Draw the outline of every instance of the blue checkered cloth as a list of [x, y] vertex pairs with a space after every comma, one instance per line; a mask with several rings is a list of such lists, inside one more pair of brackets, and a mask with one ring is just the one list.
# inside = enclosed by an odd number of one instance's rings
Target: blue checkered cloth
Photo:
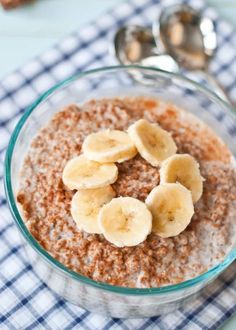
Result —
[[[201, 295], [184, 309], [169, 314], [148, 319], [113, 319], [91, 313], [69, 303], [55, 294], [37, 277], [28, 261], [24, 258], [23, 249], [15, 226], [7, 206], [3, 188], [3, 165], [6, 147], [11, 133], [16, 123], [29, 104], [33, 101], [43, 92], [59, 81], [75, 73], [97, 67], [115, 64], [115, 59], [108, 53], [108, 46], [116, 29], [124, 24], [131, 23], [143, 25], [150, 25], [163, 7], [180, 1], [174, 0], [135, 0], [125, 2], [102, 16], [95, 22], [72, 34], [41, 56], [32, 61], [0, 82], [0, 329], [87, 329], [163, 329], [167, 330], [178, 329], [216, 329], [236, 311], [236, 271], [235, 264], [231, 265], [224, 273], [203, 291]], [[198, 9], [202, 9], [210, 16], [215, 19], [218, 33], [219, 48], [211, 65], [211, 70], [218, 80], [222, 83], [230, 97], [236, 101], [236, 33], [230, 25], [218, 17], [214, 10], [205, 6], [201, 0], [184, 1]]]

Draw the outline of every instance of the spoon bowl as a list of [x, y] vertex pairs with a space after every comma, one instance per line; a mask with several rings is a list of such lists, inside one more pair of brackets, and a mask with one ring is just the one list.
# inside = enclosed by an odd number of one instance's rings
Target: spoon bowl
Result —
[[159, 18], [159, 22], [156, 20], [153, 26], [153, 34], [158, 41], [160, 37], [168, 54], [169, 54], [182, 66], [190, 70], [207, 70], [209, 63], [215, 52], [217, 45], [216, 33], [214, 23], [210, 18], [202, 16], [199, 12], [187, 5], [173, 5], [175, 6], [170, 6], [164, 9]]
[[151, 29], [143, 27], [136, 25], [132, 25], [130, 26], [125, 26], [119, 29], [116, 33], [114, 39], [114, 52], [116, 57], [121, 64], [126, 64], [126, 65], [135, 63], [139, 63], [143, 59], [155, 55], [156, 43], [152, 33]]
[[179, 4], [167, 7], [163, 10], [158, 20], [155, 20], [153, 24], [153, 34], [156, 41], [159, 44], [161, 40], [167, 53], [173, 57], [180, 66], [192, 71], [197, 70], [203, 73], [206, 79], [207, 79], [215, 93], [228, 103], [232, 103], [222, 87], [209, 71], [209, 63], [214, 54], [217, 47], [217, 40], [214, 22], [208, 17], [203, 16], [200, 12], [185, 4]]
[[169, 55], [163, 53], [163, 46], [161, 46], [161, 43], [157, 45], [152, 33], [151, 29], [135, 25], [130, 26], [125, 26], [121, 28], [116, 32], [113, 45], [112, 52], [118, 60], [120, 64], [125, 65], [136, 64], [140, 64], [144, 66], [157, 68], [171, 72], [179, 72], [179, 67], [176, 61]]

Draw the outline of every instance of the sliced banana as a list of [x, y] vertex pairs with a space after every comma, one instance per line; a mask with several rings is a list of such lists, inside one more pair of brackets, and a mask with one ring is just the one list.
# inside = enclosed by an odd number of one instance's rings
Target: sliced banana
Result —
[[146, 205], [142, 202], [134, 198], [128, 197], [119, 197], [114, 199], [113, 199], [107, 204], [102, 207], [99, 213], [98, 218], [100, 228], [102, 233], [108, 241], [119, 247], [130, 246], [135, 246], [144, 241], [149, 233], [151, 232], [152, 224], [152, 216]]
[[88, 233], [102, 233], [98, 224], [98, 214], [101, 207], [105, 204], [109, 202], [115, 197], [115, 193], [111, 186], [107, 186], [102, 188], [83, 190], [77, 191], [74, 195], [72, 199], [71, 206], [71, 214], [79, 229], [81, 229]]
[[169, 237], [176, 236], [182, 232], [189, 224], [194, 213], [193, 200], [192, 202], [191, 192], [182, 185], [178, 183], [167, 183], [156, 187], [151, 191], [146, 200], [146, 203], [153, 216], [153, 222], [152, 231], [161, 237], [165, 238]]
[[93, 189], [102, 187], [106, 186], [115, 182], [118, 176], [118, 170], [115, 164], [111, 163], [100, 164], [100, 163], [88, 160], [83, 154], [79, 156], [74, 158], [68, 161], [64, 169], [62, 176], [63, 183], [71, 190], [76, 189]]
[[176, 145], [170, 133], [161, 128], [158, 124], [153, 124], [144, 119], [140, 119], [128, 128], [128, 132], [136, 147], [143, 158], [153, 166], [159, 166], [161, 162], [170, 156], [176, 153], [177, 149]]
[[178, 182], [185, 186], [186, 188], [190, 190], [192, 194], [193, 202], [196, 203], [200, 198], [202, 194], [203, 190], [203, 179], [199, 169], [199, 165], [195, 159], [191, 155], [187, 154], [177, 154], [168, 158], [162, 163], [160, 171], [160, 180], [161, 184], [164, 183], [173, 183]]
[[109, 130], [109, 129], [90, 134], [86, 137], [83, 144], [82, 149], [86, 157], [91, 160], [103, 163], [105, 162], [109, 163], [110, 162], [117, 162], [119, 163], [128, 160], [132, 158], [137, 154], [137, 150], [135, 146], [127, 133], [122, 131], [116, 130]]

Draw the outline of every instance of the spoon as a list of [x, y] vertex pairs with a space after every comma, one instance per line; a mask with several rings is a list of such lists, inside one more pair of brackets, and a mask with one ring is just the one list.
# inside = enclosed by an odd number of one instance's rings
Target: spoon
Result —
[[[179, 72], [179, 64], [189, 69], [193, 69], [193, 67], [188, 64], [191, 62], [184, 59], [191, 58], [193, 62], [193, 57], [187, 57], [186, 52], [181, 56], [178, 55], [173, 51], [174, 47], [168, 47], [168, 38], [165, 38], [165, 34], [164, 31], [160, 31], [164, 24], [159, 25], [157, 21], [153, 25], [153, 31], [146, 27], [138, 26], [136, 25], [126, 26], [119, 28], [114, 37], [114, 41], [110, 50], [112, 55], [116, 57], [120, 64], [128, 65], [131, 64], [140, 64], [144, 66], [149, 66], [175, 73]], [[194, 70], [200, 69], [196, 66], [197, 60], [201, 63], [201, 71], [203, 72], [215, 91], [221, 98], [230, 103], [229, 99], [222, 88], [214, 78], [208, 72], [208, 65], [203, 67], [203, 63], [208, 63], [216, 48], [216, 37], [213, 22], [209, 19], [205, 18], [201, 20], [204, 24], [200, 26], [205, 29], [203, 25], [210, 27], [212, 33], [203, 33], [206, 48], [203, 58], [207, 59], [206, 62], [202, 60], [202, 56], [196, 56], [195, 54]], [[163, 24], [163, 19], [166, 15], [167, 11], [173, 12], [173, 9], [178, 9], [183, 6], [175, 6], [173, 7], [169, 7], [161, 14]], [[135, 79], [140, 81], [145, 77], [137, 76], [134, 72], [130, 72]], [[198, 32], [198, 42], [202, 40], [201, 36]], [[192, 11], [196, 13], [190, 6], [184, 6]], [[163, 36], [162, 41], [167, 41], [162, 43], [160, 40], [159, 35]], [[165, 45], [170, 54], [166, 54]], [[177, 27], [177, 31], [182, 29], [181, 27]], [[188, 50], [192, 55], [192, 49]]]
[[209, 18], [201, 16], [201, 14], [189, 6], [184, 4], [180, 5], [175, 5], [167, 7], [162, 11], [158, 21], [156, 20], [153, 25], [153, 34], [157, 44], [159, 45], [161, 39], [166, 50], [179, 64], [181, 66], [189, 70], [197, 70], [204, 73], [207, 79], [212, 85], [216, 92], [221, 98], [230, 103], [230, 102], [224, 90], [213, 76], [209, 72], [209, 64], [215, 52], [217, 45], [217, 41], [215, 27], [213, 21]]
[[112, 52], [121, 64], [129, 65], [130, 64], [140, 64], [144, 66], [150, 66], [154, 67], [171, 72], [179, 72], [179, 67], [176, 61], [169, 55], [164, 53], [164, 49], [162, 44], [160, 42], [157, 46], [157, 40], [154, 39], [151, 29], [135, 25], [125, 26], [119, 29], [116, 33], [114, 39], [113, 47], [111, 50]]

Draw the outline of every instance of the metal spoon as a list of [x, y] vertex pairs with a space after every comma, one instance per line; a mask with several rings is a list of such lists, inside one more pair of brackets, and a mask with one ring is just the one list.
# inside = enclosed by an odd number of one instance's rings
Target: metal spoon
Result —
[[222, 87], [217, 81], [209, 72], [209, 63], [215, 52], [217, 45], [217, 41], [215, 27], [213, 21], [209, 18], [201, 16], [200, 13], [189, 6], [184, 4], [183, 4], [166, 7], [163, 11], [158, 20], [155, 21], [153, 25], [153, 35], [158, 45], [161, 39], [168, 53], [182, 66], [189, 70], [198, 70], [204, 73], [207, 79], [211, 84], [215, 91], [221, 98], [230, 103], [229, 99]]
[[114, 42], [111, 49], [112, 53], [118, 60], [122, 64], [140, 64], [144, 66], [150, 66], [172, 72], [179, 72], [179, 67], [176, 61], [169, 55], [164, 53], [164, 49], [162, 44], [160, 42], [157, 46], [157, 40], [154, 39], [151, 29], [135, 25], [130, 26], [125, 26], [119, 29], [116, 33], [114, 38]]
[[[125, 65], [132, 64], [140, 64], [144, 66], [150, 66], [171, 72], [179, 72], [179, 66], [176, 60], [172, 56], [174, 56], [182, 66], [193, 69], [193, 67], [189, 65], [191, 63], [189, 59], [194, 59], [194, 70], [200, 70], [196, 63], [200, 64], [201, 69], [217, 94], [226, 101], [230, 103], [230, 102], [223, 89], [217, 82], [208, 72], [208, 65], [206, 67], [202, 65], [204, 63], [209, 63], [210, 57], [213, 56], [216, 46], [216, 37], [213, 24], [210, 19], [204, 18], [201, 26], [202, 28], [210, 26], [213, 33], [207, 33], [203, 34], [206, 48], [203, 58], [208, 60], [203, 62], [201, 56], [196, 56], [197, 52], [196, 51], [195, 58], [191, 55], [192, 53], [191, 48], [187, 49], [191, 56], [187, 56], [187, 53], [176, 53], [173, 51], [174, 47], [167, 47], [167, 43], [164, 43], [171, 55], [165, 54], [166, 50], [159, 37], [160, 33], [160, 26], [156, 20], [153, 25], [153, 32], [148, 28], [135, 25], [122, 27], [116, 32], [112, 46], [110, 49], [113, 56], [115, 56], [120, 63]], [[167, 12], [172, 12], [171, 9], [178, 9], [183, 6], [168, 7], [161, 15], [163, 20]], [[146, 84], [146, 77], [137, 76], [134, 72], [130, 72], [135, 79], [140, 81], [145, 79]], [[203, 39], [198, 37], [196, 40], [200, 41]], [[177, 31], [182, 29], [181, 27], [177, 27]], [[160, 36], [165, 35], [163, 31]], [[193, 10], [188, 5], [187, 8]], [[174, 39], [175, 44], [178, 40]], [[155, 39], [153, 36], [154, 33]]]

